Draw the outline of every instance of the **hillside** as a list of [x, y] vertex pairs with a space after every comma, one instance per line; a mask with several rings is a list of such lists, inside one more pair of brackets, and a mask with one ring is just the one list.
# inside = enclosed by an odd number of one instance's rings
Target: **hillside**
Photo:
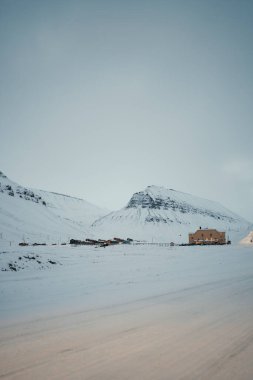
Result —
[[106, 238], [112, 235], [118, 235], [125, 238], [129, 237], [137, 239], [158, 242], [171, 242], [182, 243], [188, 241], [188, 233], [193, 232], [201, 226], [203, 228], [215, 228], [222, 231], [226, 231], [228, 237], [238, 241], [250, 227], [250, 223], [227, 209], [218, 203], [174, 190], [156, 186], [149, 186], [143, 191], [133, 194], [126, 207], [122, 209], [100, 218], [92, 224], [91, 230], [97, 236]]
[[65, 241], [71, 237], [84, 238], [90, 224], [98, 218], [109, 212], [82, 199], [72, 197], [65, 195], [40, 190], [36, 190], [23, 187], [12, 181], [0, 171], [0, 240], [11, 241], [49, 242], [61, 242]]
[[241, 240], [240, 243], [246, 245], [253, 245], [253, 231], [249, 231], [251, 232]]

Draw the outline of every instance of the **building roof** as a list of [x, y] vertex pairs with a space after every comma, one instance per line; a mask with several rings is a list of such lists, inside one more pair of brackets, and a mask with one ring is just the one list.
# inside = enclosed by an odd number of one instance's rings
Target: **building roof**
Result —
[[199, 229], [192, 233], [190, 234], [194, 234], [200, 231], [201, 232], [216, 232], [221, 233], [225, 231], [219, 231], [216, 229], [211, 229], [205, 228], [207, 229]]

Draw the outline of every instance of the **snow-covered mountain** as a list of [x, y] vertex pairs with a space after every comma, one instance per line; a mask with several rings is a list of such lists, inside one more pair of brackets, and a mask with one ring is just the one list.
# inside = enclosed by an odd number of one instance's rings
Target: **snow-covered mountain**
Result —
[[87, 237], [106, 238], [119, 237], [158, 242], [188, 242], [188, 232], [193, 232], [200, 226], [204, 228], [208, 227], [226, 231], [232, 241], [238, 241], [252, 230], [252, 225], [241, 217], [228, 210], [218, 203], [173, 190], [155, 186], [149, 186], [143, 191], [134, 194], [128, 203], [123, 209], [108, 214], [107, 210], [100, 208], [81, 199], [50, 192], [25, 188], [12, 181], [0, 171], [0, 241], [14, 241], [19, 242], [24, 240], [28, 242], [62, 242], [72, 238], [82, 239]]
[[70, 238], [85, 238], [88, 228], [93, 221], [108, 213], [108, 211], [89, 203], [85, 200], [64, 195], [40, 190], [35, 190], [23, 187], [12, 181], [0, 171], [0, 240], [11, 241], [49, 242], [63, 242]]
[[174, 190], [156, 186], [148, 186], [145, 190], [134, 194], [128, 203], [127, 206], [120, 210], [109, 214], [99, 219], [92, 224], [91, 229], [95, 236], [100, 237], [118, 236], [157, 242], [168, 242], [172, 241], [176, 243], [188, 242], [188, 233], [193, 232], [201, 226], [203, 228], [215, 228], [221, 231], [226, 231], [229, 237], [237, 241], [239, 240], [241, 236], [245, 236], [245, 232], [250, 228], [251, 224], [247, 221], [227, 209], [218, 203], [180, 192]]

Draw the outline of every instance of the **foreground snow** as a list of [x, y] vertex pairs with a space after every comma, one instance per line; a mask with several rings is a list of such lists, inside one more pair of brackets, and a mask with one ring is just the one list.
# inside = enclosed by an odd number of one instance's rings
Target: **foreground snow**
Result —
[[[24, 267], [17, 271], [9, 270], [0, 272], [0, 314], [1, 318], [0, 349], [1, 364], [0, 377], [6, 379], [185, 379], [253, 379], [252, 357], [253, 353], [253, 252], [252, 248], [231, 246], [195, 247], [122, 246], [105, 248], [57, 246], [45, 247], [5, 247], [0, 253], [0, 268], [7, 269], [9, 261], [24, 262]], [[25, 257], [35, 257], [45, 265], [39, 266], [33, 259], [25, 261]], [[50, 260], [56, 264], [46, 265]]]

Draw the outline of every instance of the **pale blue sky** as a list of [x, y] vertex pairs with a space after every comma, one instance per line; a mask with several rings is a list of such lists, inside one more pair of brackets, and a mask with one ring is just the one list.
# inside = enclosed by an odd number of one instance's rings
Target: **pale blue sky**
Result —
[[1, 50], [0, 73], [0, 169], [12, 179], [27, 186], [70, 194], [111, 209], [123, 207], [133, 193], [153, 184], [161, 185], [219, 201], [232, 210], [253, 221], [253, 146], [253, 104], [253, 0], [166, 0], [132, 0], [128, 1], [98, 0], [82, 1], [0, 0], [0, 42]]

